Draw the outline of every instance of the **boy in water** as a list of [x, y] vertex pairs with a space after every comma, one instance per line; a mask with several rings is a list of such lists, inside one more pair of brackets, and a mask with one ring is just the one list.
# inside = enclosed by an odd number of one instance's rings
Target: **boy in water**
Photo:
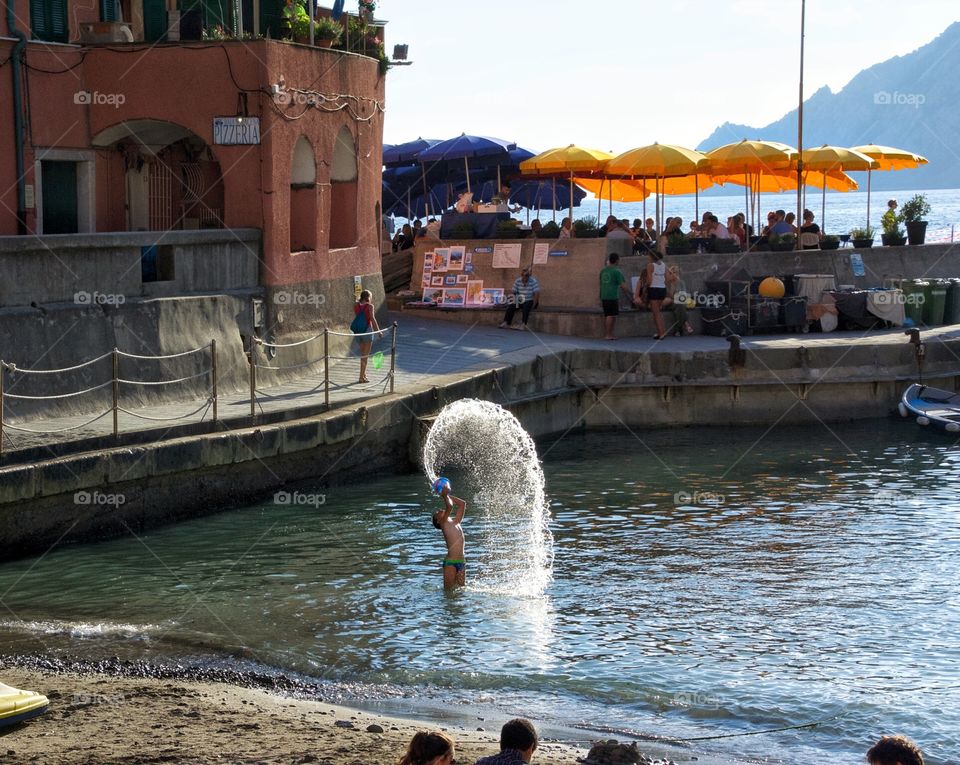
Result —
[[[460, 525], [467, 505], [464, 500], [450, 494], [450, 482], [444, 478], [438, 478], [434, 485], [441, 497], [444, 507], [432, 515], [433, 526], [442, 532], [447, 546], [447, 553], [443, 563], [443, 572], [444, 588], [449, 589], [465, 585], [464, 535]], [[454, 517], [450, 517], [454, 509], [456, 504], [456, 513]]]

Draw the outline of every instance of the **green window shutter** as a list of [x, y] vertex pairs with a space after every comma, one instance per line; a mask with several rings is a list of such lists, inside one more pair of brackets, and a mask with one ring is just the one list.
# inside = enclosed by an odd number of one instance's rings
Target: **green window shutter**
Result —
[[145, 41], [150, 42], [156, 42], [165, 39], [168, 25], [167, 12], [165, 0], [143, 0], [144, 32]]
[[261, 0], [260, 5], [260, 33], [266, 36], [268, 32], [270, 37], [274, 39], [280, 39], [284, 34], [286, 28], [283, 14], [284, 4], [283, 0]]
[[115, 0], [101, 0], [101, 21], [108, 22], [117, 21], [116, 3]]
[[61, 42], [67, 42], [69, 37], [69, 30], [67, 16], [67, 0], [31, 0], [30, 7], [31, 30], [33, 39]]

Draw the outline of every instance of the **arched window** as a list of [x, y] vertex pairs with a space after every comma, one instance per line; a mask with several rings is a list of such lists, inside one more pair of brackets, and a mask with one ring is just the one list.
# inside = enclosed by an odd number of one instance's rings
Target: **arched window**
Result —
[[293, 151], [290, 181], [289, 227], [291, 252], [296, 252], [316, 250], [317, 228], [317, 199], [316, 166], [313, 148], [305, 137], [301, 136], [297, 141]]
[[329, 248], [334, 249], [354, 246], [357, 239], [357, 189], [358, 167], [355, 143], [347, 127], [342, 127], [336, 136], [330, 172], [331, 191]]

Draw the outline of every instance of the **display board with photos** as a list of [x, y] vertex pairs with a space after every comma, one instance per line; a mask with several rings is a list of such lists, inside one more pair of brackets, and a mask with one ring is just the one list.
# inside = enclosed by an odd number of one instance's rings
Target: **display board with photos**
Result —
[[421, 280], [421, 287], [423, 291], [423, 302], [446, 307], [492, 307], [500, 305], [504, 302], [504, 288], [485, 288], [482, 279], [474, 279], [473, 252], [466, 252], [466, 246], [436, 247], [432, 252], [425, 252]]

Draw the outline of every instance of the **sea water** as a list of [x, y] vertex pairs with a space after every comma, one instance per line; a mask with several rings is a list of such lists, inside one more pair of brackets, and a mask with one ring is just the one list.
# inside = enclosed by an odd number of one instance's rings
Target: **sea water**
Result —
[[[539, 442], [554, 549], [550, 580], [539, 595], [473, 585], [449, 594], [442, 589], [443, 540], [429, 522], [437, 501], [422, 474], [372, 476], [361, 486], [312, 489], [325, 496], [325, 504], [277, 506], [269, 502], [98, 544], [56, 548], [45, 556], [0, 564], [0, 651], [76, 656], [175, 657], [185, 662], [209, 662], [224, 656], [306, 675], [341, 690], [343, 700], [414, 713], [421, 707], [494, 720], [525, 713], [543, 726], [583, 725], [582, 739], [639, 734], [694, 739], [690, 753], [731, 763], [747, 757], [790, 765], [861, 762], [865, 750], [883, 733], [905, 733], [920, 741], [932, 765], [960, 762], [960, 457], [954, 440], [899, 420], [840, 425], [759, 429], [617, 430]], [[440, 461], [470, 504], [464, 521], [470, 582], [483, 582], [485, 566], [510, 539], [497, 534], [500, 513], [485, 511], [469, 469]], [[492, 437], [501, 455], [509, 447], [484, 427], [446, 439], [468, 451], [477, 439]], [[816, 727], [772, 732], [812, 722]]]

